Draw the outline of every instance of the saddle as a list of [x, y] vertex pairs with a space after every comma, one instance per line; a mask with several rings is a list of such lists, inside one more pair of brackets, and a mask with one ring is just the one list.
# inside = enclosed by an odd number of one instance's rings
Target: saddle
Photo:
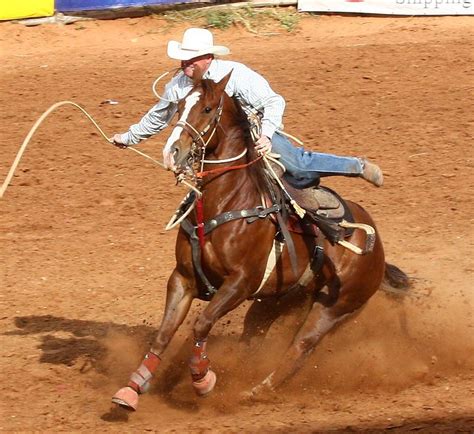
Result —
[[[191, 245], [193, 265], [205, 288], [199, 294], [199, 298], [203, 300], [210, 300], [217, 290], [210, 282], [204, 272], [201, 262], [201, 250], [205, 235], [222, 225], [235, 220], [244, 219], [250, 224], [257, 220], [268, 217], [272, 218], [279, 227], [275, 240], [280, 236], [287, 246], [292, 267], [295, 274], [297, 269], [297, 257], [290, 232], [298, 232], [314, 236], [317, 240], [317, 245], [310, 266], [313, 272], [322, 266], [323, 256], [323, 245], [324, 239], [328, 239], [332, 244], [339, 244], [360, 255], [372, 251], [375, 240], [375, 232], [373, 228], [367, 225], [355, 223], [349, 207], [343, 199], [335, 192], [329, 188], [315, 185], [302, 189], [295, 188], [283, 175], [284, 171], [278, 162], [274, 165], [267, 160], [266, 178], [272, 203], [258, 205], [253, 208], [226, 211], [204, 222], [198, 222], [197, 226], [189, 220], [188, 215], [193, 209], [197, 199], [193, 190], [184, 199], [166, 227], [167, 231], [179, 224], [189, 238]], [[344, 239], [352, 234], [355, 229], [363, 229], [367, 234], [364, 248], [353, 245]], [[319, 236], [321, 232], [325, 237]]]
[[[315, 179], [311, 182], [304, 185], [298, 180], [293, 179], [288, 173], [284, 172], [280, 164], [272, 158], [268, 161], [272, 169], [267, 170], [267, 174], [279, 185], [287, 197], [291, 197], [296, 204], [304, 210], [305, 216], [302, 218], [290, 212], [293, 217], [289, 219], [288, 223], [290, 231], [316, 235], [319, 229], [332, 244], [336, 243], [352, 235], [354, 228], [341, 226], [341, 222], [345, 222], [354, 223], [354, 219], [350, 210], [346, 202], [334, 191], [327, 187], [319, 186], [319, 178]], [[276, 175], [279, 180], [274, 180]], [[274, 188], [279, 188], [276, 184]], [[291, 208], [290, 203], [287, 208]]]
[[289, 227], [290, 231], [298, 232], [308, 234], [308, 232], [316, 235], [319, 229], [332, 244], [334, 244], [352, 235], [354, 228], [345, 227], [341, 226], [341, 222], [349, 222], [353, 223], [353, 217], [351, 212], [345, 201], [334, 191], [326, 187], [321, 186], [315, 187], [309, 187], [302, 190], [294, 189], [291, 185], [286, 185], [285, 188], [298, 205], [305, 210], [305, 216], [302, 220], [298, 215], [293, 215], [289, 223]]

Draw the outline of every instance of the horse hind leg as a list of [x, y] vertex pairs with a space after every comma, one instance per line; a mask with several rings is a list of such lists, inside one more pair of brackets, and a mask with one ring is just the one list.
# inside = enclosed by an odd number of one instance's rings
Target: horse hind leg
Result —
[[[257, 344], [262, 341], [275, 321], [283, 317], [297, 316], [302, 318], [301, 310], [304, 309], [306, 314], [311, 309], [310, 300], [311, 294], [308, 294], [302, 286], [297, 289], [281, 296], [255, 300], [250, 307], [245, 315], [243, 331], [239, 341], [248, 346], [251, 344]], [[301, 322], [295, 326], [300, 328], [302, 324]]]
[[260, 339], [264, 338], [274, 321], [279, 316], [278, 307], [278, 299], [269, 298], [267, 299], [253, 301], [246, 314], [244, 319], [243, 330], [239, 341], [245, 345], [249, 346], [254, 339]]
[[302, 326], [285, 355], [279, 366], [257, 386], [253, 388], [247, 396], [253, 397], [258, 395], [266, 390], [273, 390], [291, 377], [300, 368], [307, 357], [326, 334], [353, 313], [360, 306], [348, 307], [342, 309], [335, 305], [331, 307], [327, 307], [317, 302], [315, 302], [305, 321]]

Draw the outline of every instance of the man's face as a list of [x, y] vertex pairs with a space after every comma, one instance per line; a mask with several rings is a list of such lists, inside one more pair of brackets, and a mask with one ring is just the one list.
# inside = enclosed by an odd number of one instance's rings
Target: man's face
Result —
[[195, 72], [199, 73], [200, 72], [204, 73], [208, 68], [212, 60], [213, 56], [211, 54], [207, 54], [197, 57], [193, 58], [189, 60], [185, 60], [181, 61], [181, 66], [185, 75], [190, 78], [193, 78]]

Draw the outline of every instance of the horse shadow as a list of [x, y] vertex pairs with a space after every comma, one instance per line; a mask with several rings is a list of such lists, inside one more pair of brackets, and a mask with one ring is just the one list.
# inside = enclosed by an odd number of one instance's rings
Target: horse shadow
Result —
[[[37, 347], [40, 351], [39, 363], [79, 367], [79, 374], [101, 374], [107, 378], [107, 387], [126, 382], [130, 374], [138, 365], [142, 357], [151, 346], [157, 329], [146, 323], [135, 325], [118, 324], [113, 322], [73, 319], [49, 315], [16, 316], [13, 320], [16, 329], [3, 332], [3, 336], [38, 336], [39, 340]], [[271, 305], [269, 317], [261, 317], [262, 309], [255, 310], [253, 317], [248, 318], [242, 335], [227, 335], [217, 334], [209, 338], [213, 368], [218, 373], [221, 389], [226, 396], [245, 386], [237, 380], [248, 375], [239, 366], [257, 366], [262, 363], [258, 356], [258, 347], [270, 328], [270, 324], [283, 312]], [[190, 386], [188, 362], [192, 344], [192, 337], [185, 332], [183, 337], [174, 340], [168, 349], [149, 394], [154, 395], [167, 406], [189, 413], [197, 413], [202, 406]], [[128, 362], [118, 362], [119, 350], [110, 348], [110, 339], [117, 336], [134, 343], [126, 349]], [[110, 422], [121, 422], [129, 419], [125, 411], [113, 407], [110, 411], [102, 415], [101, 419]], [[258, 336], [257, 342], [250, 345], [248, 337], [249, 333], [253, 337]], [[285, 302], [280, 304], [287, 310], [292, 305]], [[224, 397], [216, 396], [217, 402]], [[111, 358], [116, 365], [111, 366]]]
[[[101, 361], [106, 357], [107, 349], [105, 342], [106, 338], [112, 333], [119, 335], [129, 336], [140, 341], [151, 341], [155, 329], [147, 325], [131, 326], [106, 322], [64, 318], [50, 315], [30, 315], [32, 316], [14, 317], [14, 325], [18, 329], [2, 333], [6, 336], [40, 335], [40, 343], [37, 348], [41, 350], [39, 362], [44, 363], [72, 366], [77, 362], [84, 360], [86, 366], [82, 367], [80, 372], [85, 373], [93, 369], [103, 373], [104, 369], [101, 365]], [[65, 337], [57, 336], [58, 333], [64, 336], [65, 332], [71, 336]]]
[[[28, 316], [14, 317], [13, 322], [16, 328], [3, 333], [4, 336], [19, 336], [36, 335], [40, 338], [37, 347], [40, 351], [39, 363], [70, 366], [78, 366], [80, 374], [96, 373], [104, 375], [113, 382], [126, 382], [128, 376], [135, 367], [132, 361], [129, 365], [118, 370], [110, 366], [110, 346], [108, 342], [111, 336], [124, 337], [135, 344], [133, 351], [138, 360], [149, 348], [153, 340], [156, 329], [148, 324], [136, 325], [128, 325], [106, 322], [66, 318], [50, 315], [32, 315]], [[170, 398], [171, 392], [183, 376], [179, 369], [175, 373], [167, 368], [166, 382], [153, 390], [172, 406], [183, 408], [183, 403]], [[166, 365], [178, 367], [185, 366], [184, 349]], [[107, 415], [103, 415], [103, 419], [112, 421], [122, 421], [125, 417], [123, 412], [112, 411]]]
[[[121, 384], [126, 382], [130, 374], [150, 347], [157, 329], [147, 324], [137, 325], [128, 325], [106, 322], [66, 318], [50, 315], [32, 315], [13, 318], [15, 329], [4, 332], [2, 336], [38, 336], [39, 340], [37, 347], [40, 351], [39, 363], [79, 367], [79, 374], [101, 374], [110, 380], [104, 385], [108, 388], [112, 384]], [[157, 396], [166, 406], [190, 413], [198, 412], [200, 407], [190, 386], [188, 363], [191, 349], [191, 337], [183, 337], [168, 348], [167, 353], [149, 394]], [[127, 361], [117, 369], [117, 360], [112, 367], [110, 362], [116, 354], [111, 355], [109, 341], [111, 337], [124, 337], [133, 344]], [[114, 406], [106, 413], [101, 416], [102, 420], [110, 422], [122, 422], [128, 420], [128, 413]], [[229, 339], [235, 343], [236, 339], [217, 337], [209, 341], [229, 345]]]

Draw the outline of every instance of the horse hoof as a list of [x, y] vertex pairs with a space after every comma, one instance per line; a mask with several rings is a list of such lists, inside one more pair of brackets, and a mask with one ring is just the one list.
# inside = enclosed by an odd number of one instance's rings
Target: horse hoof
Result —
[[264, 386], [261, 385], [261, 384], [256, 386], [249, 390], [241, 392], [240, 397], [245, 401], [256, 401], [262, 395], [264, 391]]
[[124, 387], [119, 390], [112, 398], [112, 402], [118, 405], [127, 410], [136, 411], [138, 404], [138, 393], [130, 387]]
[[239, 397], [239, 401], [243, 404], [249, 404], [253, 402], [255, 397], [255, 395], [252, 390], [248, 390], [246, 391], [240, 392]]
[[205, 376], [201, 380], [193, 381], [193, 387], [197, 395], [202, 397], [206, 395], [212, 391], [215, 386], [216, 382], [216, 375], [213, 371], [209, 369]]

